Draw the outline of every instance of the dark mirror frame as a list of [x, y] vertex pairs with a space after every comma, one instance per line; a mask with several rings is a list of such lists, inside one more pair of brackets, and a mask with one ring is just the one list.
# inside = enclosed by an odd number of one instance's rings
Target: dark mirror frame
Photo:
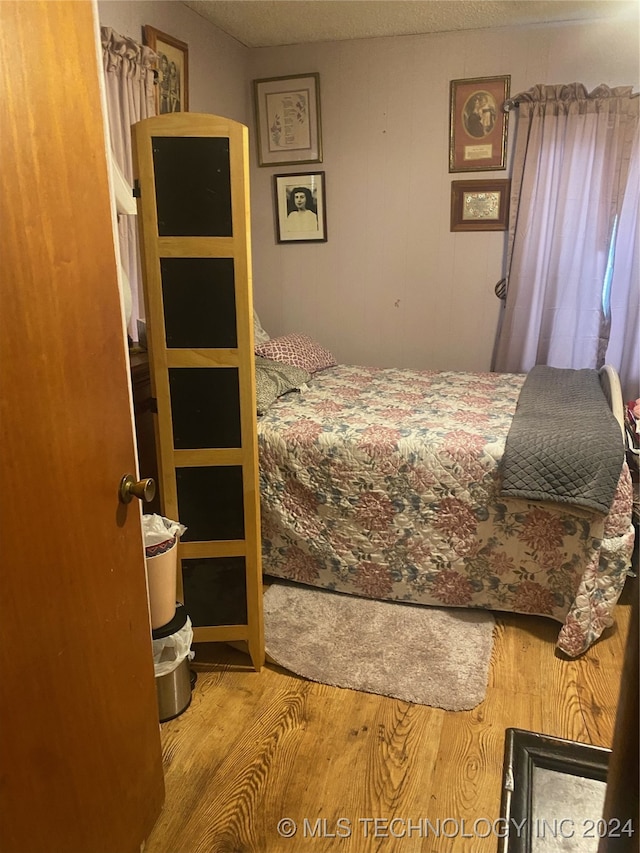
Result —
[[[594, 746], [515, 728], [507, 728], [505, 736], [505, 745], [501, 807], [502, 826], [512, 828], [523, 826], [522, 830], [510, 832], [499, 839], [498, 853], [532, 853], [532, 828], [538, 816], [533, 813], [533, 772], [536, 767], [606, 783], [611, 749]], [[594, 827], [594, 851], [598, 846], [598, 827]], [[558, 803], [565, 806], [567, 817], [571, 816], [571, 803]], [[586, 835], [589, 827], [580, 828]], [[594, 814], [594, 821], [601, 817]]]

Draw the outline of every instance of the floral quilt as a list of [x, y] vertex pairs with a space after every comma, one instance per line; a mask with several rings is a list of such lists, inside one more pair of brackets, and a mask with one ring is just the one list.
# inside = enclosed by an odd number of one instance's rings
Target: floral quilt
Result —
[[258, 421], [264, 572], [271, 575], [361, 596], [439, 606], [472, 607], [546, 616], [562, 623], [556, 645], [571, 658], [581, 654], [613, 623], [613, 611], [623, 587], [633, 546], [631, 477], [624, 465], [612, 508], [607, 516], [582, 508], [501, 497], [498, 465], [525, 375], [389, 369], [339, 365], [319, 372], [300, 390], [279, 398]]

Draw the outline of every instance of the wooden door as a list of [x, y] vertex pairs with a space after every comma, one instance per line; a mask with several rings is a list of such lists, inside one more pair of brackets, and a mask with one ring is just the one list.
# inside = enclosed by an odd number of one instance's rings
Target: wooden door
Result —
[[0, 162], [0, 294], [0, 512], [2, 571], [0, 602], [0, 849], [15, 853], [137, 853], [160, 812], [164, 791], [139, 504], [124, 505], [117, 500], [120, 477], [136, 469], [125, 337], [117, 278], [102, 106], [99, 84], [94, 2], [0, 2]]

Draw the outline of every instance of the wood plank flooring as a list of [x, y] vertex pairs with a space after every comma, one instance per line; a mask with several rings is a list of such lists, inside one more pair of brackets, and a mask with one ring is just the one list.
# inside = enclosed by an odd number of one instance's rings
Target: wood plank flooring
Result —
[[[193, 668], [199, 673], [190, 708], [178, 718], [161, 726], [167, 791], [165, 808], [146, 845], [145, 853], [385, 853], [495, 853], [498, 840], [490, 825], [499, 817], [505, 728], [516, 727], [611, 748], [630, 607], [626, 602], [617, 607], [617, 625], [583, 657], [573, 662], [556, 656], [554, 645], [558, 624], [540, 618], [498, 614], [487, 698], [474, 711], [452, 712], [308, 682], [270, 664], [256, 674], [243, 653], [224, 644], [198, 644]], [[278, 823], [285, 819], [295, 822], [296, 834], [288, 838], [278, 833]]]

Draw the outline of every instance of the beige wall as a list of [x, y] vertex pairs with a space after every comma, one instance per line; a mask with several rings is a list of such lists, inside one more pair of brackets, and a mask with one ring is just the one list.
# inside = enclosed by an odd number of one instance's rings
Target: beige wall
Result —
[[[340, 362], [439, 369], [486, 370], [490, 365], [500, 305], [492, 290], [503, 274], [505, 235], [499, 232], [451, 233], [449, 227], [451, 181], [457, 178], [507, 177], [509, 172], [448, 173], [449, 87], [450, 79], [510, 74], [512, 94], [540, 83], [584, 82], [587, 86], [637, 84], [640, 65], [637, 25], [613, 21], [328, 43], [248, 50], [178, 2], [131, 2], [100, 0], [100, 23], [139, 40], [142, 24], [150, 24], [189, 43], [191, 110], [227, 116], [250, 125], [254, 298], [265, 328], [273, 335], [294, 331], [307, 332], [332, 350]], [[257, 167], [250, 82], [256, 78], [310, 72], [320, 73], [324, 162], [313, 166]], [[315, 170], [326, 172], [328, 242], [324, 244], [276, 244], [274, 223], [273, 174]]]
[[249, 59], [252, 78], [318, 71], [320, 75], [324, 156], [323, 164], [299, 167], [300, 171], [321, 170], [326, 174], [328, 243], [277, 245], [274, 235], [272, 174], [297, 171], [296, 167], [252, 167], [252, 199], [255, 301], [265, 327], [272, 335], [294, 330], [306, 332], [328, 346], [341, 362], [377, 365], [469, 370], [489, 370], [500, 304], [492, 289], [503, 274], [504, 232], [450, 233], [449, 226], [451, 181], [458, 178], [508, 177], [507, 172], [448, 174], [449, 86], [450, 79], [510, 74], [512, 94], [540, 83], [584, 82], [590, 89], [603, 82], [610, 85], [639, 84], [638, 27], [612, 22], [428, 35], [252, 50]]

